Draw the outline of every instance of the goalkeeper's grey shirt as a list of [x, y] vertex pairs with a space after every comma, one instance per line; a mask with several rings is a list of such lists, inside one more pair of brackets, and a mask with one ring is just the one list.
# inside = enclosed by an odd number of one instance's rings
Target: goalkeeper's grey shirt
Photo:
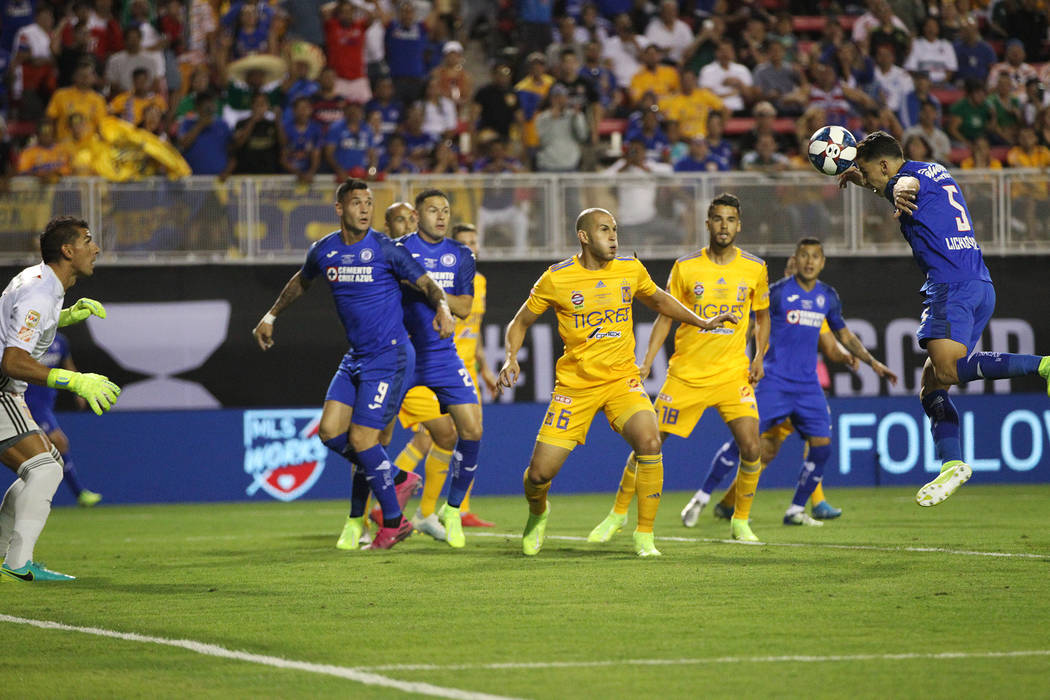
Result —
[[[57, 332], [58, 321], [65, 290], [61, 282], [51, 267], [43, 263], [25, 269], [13, 278], [0, 296], [0, 341], [3, 351], [10, 347], [21, 348], [39, 361], [53, 341]], [[5, 376], [0, 370], [0, 391], [17, 394], [23, 393], [27, 383]]]

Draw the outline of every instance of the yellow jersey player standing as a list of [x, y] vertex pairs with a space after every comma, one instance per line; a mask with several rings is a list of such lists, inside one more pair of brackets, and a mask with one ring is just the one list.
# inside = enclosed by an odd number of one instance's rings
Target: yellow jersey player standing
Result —
[[634, 534], [634, 546], [638, 556], [659, 556], [654, 543], [653, 524], [661, 497], [663, 474], [660, 437], [655, 411], [643, 387], [635, 361], [632, 303], [635, 298], [659, 313], [702, 329], [714, 329], [738, 319], [726, 310], [709, 319], [701, 318], [654, 284], [644, 266], [634, 257], [617, 257], [617, 223], [611, 212], [593, 207], [583, 211], [575, 221], [581, 252], [572, 258], [553, 265], [537, 280], [528, 298], [508, 326], [505, 340], [506, 360], [499, 374], [499, 387], [512, 387], [521, 372], [516, 358], [528, 329], [547, 308], [554, 308], [565, 350], [556, 367], [556, 384], [524, 478], [524, 492], [531, 511], [523, 534], [523, 553], [531, 557], [541, 550], [550, 509], [546, 496], [552, 481], [576, 445], [584, 443], [591, 420], [602, 408], [613, 428], [622, 435], [637, 455], [638, 526]]
[[[740, 203], [736, 196], [724, 192], [710, 202], [706, 222], [710, 239], [709, 247], [676, 260], [666, 287], [671, 296], [700, 315], [729, 312], [743, 319], [755, 312], [755, 358], [750, 361], [746, 353], [748, 325], [701, 330], [680, 326], [675, 335], [675, 350], [669, 362], [667, 377], [655, 403], [662, 442], [669, 434], [688, 438], [707, 407], [716, 407], [740, 449], [736, 511], [732, 520], [733, 539], [758, 541], [747, 522], [761, 467], [758, 412], [753, 386], [764, 374], [763, 359], [770, 333], [768, 272], [765, 262], [733, 245], [741, 228]], [[588, 541], [607, 542], [623, 525], [636, 489], [636, 454], [630, 454], [611, 513], [589, 534]], [[671, 327], [672, 319], [662, 314], [654, 324], [640, 374], [645, 378]]]

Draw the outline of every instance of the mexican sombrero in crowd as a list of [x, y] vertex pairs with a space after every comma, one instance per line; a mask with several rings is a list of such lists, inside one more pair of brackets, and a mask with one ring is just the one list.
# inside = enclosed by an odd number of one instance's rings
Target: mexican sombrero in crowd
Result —
[[284, 59], [274, 55], [266, 54], [251, 54], [229, 64], [227, 71], [229, 77], [245, 83], [247, 74], [254, 70], [261, 70], [264, 75], [263, 83], [268, 83], [283, 80], [287, 73], [287, 64]]
[[291, 44], [288, 53], [288, 57], [289, 65], [293, 65], [297, 62], [306, 62], [309, 66], [309, 71], [307, 76], [309, 80], [316, 80], [326, 63], [326, 59], [324, 53], [317, 45], [304, 41], [297, 41]]

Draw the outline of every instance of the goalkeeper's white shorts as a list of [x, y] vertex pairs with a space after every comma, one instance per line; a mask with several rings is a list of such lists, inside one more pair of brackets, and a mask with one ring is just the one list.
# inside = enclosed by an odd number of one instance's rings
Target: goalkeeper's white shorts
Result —
[[29, 411], [22, 394], [16, 394], [0, 391], [0, 454], [29, 435], [42, 432]]

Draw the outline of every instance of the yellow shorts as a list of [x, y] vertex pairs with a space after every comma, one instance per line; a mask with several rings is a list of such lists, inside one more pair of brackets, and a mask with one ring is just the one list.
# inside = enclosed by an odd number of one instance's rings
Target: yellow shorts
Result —
[[769, 428], [761, 436], [780, 443], [787, 439], [795, 430], [789, 417], [780, 423]]
[[571, 389], [556, 385], [542, 425], [537, 436], [537, 441], [571, 450], [578, 444], [584, 444], [589, 427], [599, 409], [603, 409], [611, 426], [619, 433], [630, 418], [642, 411], [653, 411], [653, 406], [638, 376], [619, 379], [588, 389]]
[[[429, 388], [422, 386], [415, 386], [407, 392], [398, 415], [398, 420], [404, 428], [411, 429], [428, 421], [436, 419], [443, 415], [437, 396]], [[479, 386], [475, 372], [468, 370], [475, 387]], [[480, 391], [477, 391], [478, 396], [480, 404]]]
[[688, 437], [708, 407], [716, 407], [725, 423], [743, 417], [752, 417], [758, 420], [758, 410], [753, 388], [749, 382], [747, 374], [743, 373], [723, 383], [700, 387], [689, 385], [668, 374], [654, 404], [658, 416], [660, 431], [682, 437]]

